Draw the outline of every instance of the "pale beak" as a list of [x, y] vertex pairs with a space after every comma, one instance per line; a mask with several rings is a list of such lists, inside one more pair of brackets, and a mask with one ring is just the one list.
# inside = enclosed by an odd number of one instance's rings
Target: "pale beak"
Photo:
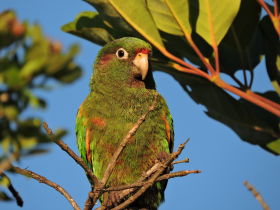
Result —
[[140, 71], [142, 79], [143, 81], [146, 77], [148, 72], [149, 65], [148, 60], [148, 54], [144, 53], [140, 53], [142, 52], [138, 53], [135, 57], [133, 61], [133, 63], [137, 68]]

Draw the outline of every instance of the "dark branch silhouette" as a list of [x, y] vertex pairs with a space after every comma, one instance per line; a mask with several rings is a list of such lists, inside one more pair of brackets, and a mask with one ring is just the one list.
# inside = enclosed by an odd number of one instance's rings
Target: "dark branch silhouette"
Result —
[[[23, 201], [21, 197], [17, 191], [12, 184], [11, 180], [10, 179], [5, 173], [1, 172], [0, 175], [1, 176], [7, 179], [8, 180], [8, 184], [7, 188], [11, 193], [15, 199], [17, 203], [18, 206], [22, 207], [23, 205]], [[10, 163], [9, 166], [10, 168]]]

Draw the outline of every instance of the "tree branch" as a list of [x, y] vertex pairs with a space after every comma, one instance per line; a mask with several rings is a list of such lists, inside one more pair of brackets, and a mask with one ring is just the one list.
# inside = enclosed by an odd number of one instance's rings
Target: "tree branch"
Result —
[[45, 177], [38, 174], [32, 171], [26, 169], [22, 169], [18, 167], [14, 166], [11, 166], [12, 170], [17, 173], [25, 176], [30, 177], [36, 180], [40, 183], [43, 183], [53, 188], [60, 193], [67, 199], [74, 209], [75, 210], [81, 210], [75, 201], [67, 191], [59, 185], [49, 180]]
[[[180, 171], [167, 174], [162, 175], [157, 178], [155, 182], [156, 182], [173, 178], [179, 177], [186, 176], [190, 174], [194, 174], [201, 173], [201, 171], [199, 170], [186, 170], [184, 171]], [[143, 182], [138, 182], [131, 184], [127, 185], [123, 185], [115, 187], [110, 187], [103, 189], [97, 189], [95, 190], [100, 190], [104, 192], [115, 191], [121, 191], [126, 189], [137, 188], [141, 187], [146, 184], [150, 182], [148, 181], [141, 181]]]
[[261, 205], [264, 210], [268, 210], [270, 209], [269, 207], [263, 199], [259, 192], [257, 192], [255, 188], [247, 181], [243, 181], [245, 182], [243, 183], [247, 188], [250, 192], [251, 190], [251, 192], [256, 199]]
[[119, 210], [123, 209], [132, 203], [138, 198], [149, 188], [154, 184], [159, 176], [165, 171], [167, 167], [169, 167], [174, 160], [178, 157], [184, 148], [189, 139], [180, 145], [177, 151], [172, 153], [168, 159], [163, 163], [159, 164], [159, 168], [158, 169], [151, 177], [146, 183], [146, 184], [141, 187], [135, 194], [130, 197], [125, 201], [116, 207], [111, 210]]
[[183, 163], [189, 163], [189, 158], [185, 158], [184, 160], [176, 161], [172, 162], [172, 165]]
[[92, 186], [98, 185], [99, 182], [97, 178], [93, 173], [91, 169], [87, 166], [83, 160], [73, 152], [69, 146], [65, 144], [62, 140], [59, 140], [55, 139], [55, 137], [51, 129], [49, 128], [47, 123], [45, 122], [44, 121], [43, 126], [44, 128], [51, 139], [54, 142], [73, 159], [74, 159], [76, 163], [80, 165], [84, 170], [89, 178], [90, 182], [91, 182]]

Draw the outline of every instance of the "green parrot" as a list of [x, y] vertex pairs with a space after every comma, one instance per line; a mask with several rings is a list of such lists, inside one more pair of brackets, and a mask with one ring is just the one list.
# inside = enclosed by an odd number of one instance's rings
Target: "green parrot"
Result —
[[[124, 37], [113, 41], [105, 45], [100, 51], [94, 65], [94, 72], [91, 78], [90, 85], [90, 92], [79, 108], [77, 115], [76, 124], [77, 145], [82, 158], [92, 169], [97, 178], [101, 180], [109, 162], [120, 143], [142, 115], [145, 114], [156, 98], [156, 106], [154, 110], [148, 114], [145, 120], [140, 126], [135, 134], [126, 146], [117, 161], [117, 164], [108, 181], [107, 186], [116, 186], [134, 183], [148, 170], [152, 167], [159, 158], [172, 152], [173, 148], [173, 131], [172, 118], [165, 101], [155, 89], [155, 83], [152, 74], [150, 70], [149, 59], [152, 49], [148, 43], [140, 39], [131, 37]], [[143, 209], [156, 210], [160, 204], [164, 199], [164, 190], [168, 181], [160, 181], [150, 188], [131, 205], [126, 209]], [[119, 191], [114, 191], [109, 193], [104, 193], [101, 202], [105, 202], [105, 197], [109, 201], [107, 204], [108, 208], [115, 206], [122, 200], [118, 200], [118, 195]]]

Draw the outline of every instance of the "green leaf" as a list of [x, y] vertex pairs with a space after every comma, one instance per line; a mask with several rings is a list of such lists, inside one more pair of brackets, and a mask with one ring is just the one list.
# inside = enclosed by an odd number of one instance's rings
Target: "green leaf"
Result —
[[13, 199], [3, 191], [0, 191], [0, 201], [12, 201]]
[[26, 137], [19, 135], [18, 138], [18, 140], [20, 144], [22, 149], [29, 149], [33, 148], [37, 145], [38, 141], [37, 137], [33, 136], [35, 137]]
[[77, 45], [72, 45], [69, 50], [68, 53], [64, 54], [56, 54], [50, 57], [46, 65], [46, 69], [45, 72], [49, 75], [51, 75], [64, 70], [67, 65], [72, 62], [73, 58], [79, 51], [79, 46]]
[[123, 1], [119, 0], [108, 0], [110, 3], [131, 26], [143, 36], [156, 47], [159, 49], [164, 49], [164, 46], [158, 30], [152, 17], [144, 1], [139, 1], [135, 0], [127, 1], [124, 5]]
[[[148, 0], [147, 3], [148, 9], [150, 10], [157, 27], [159, 29], [167, 33], [169, 33], [175, 35], [183, 36], [184, 34], [184, 30], [186, 30], [189, 34], [191, 33], [191, 29], [188, 19], [189, 21], [189, 7], [187, 1], [183, 0], [177, 1], [173, 1], [173, 2], [169, 0]], [[182, 27], [183, 25], [184, 29]]]
[[[274, 154], [280, 155], [280, 150], [272, 149], [272, 145], [276, 148], [275, 143], [272, 142], [277, 142], [280, 137], [280, 129], [279, 127], [280, 119], [274, 115], [242, 99], [241, 100], [237, 100], [221, 89], [210, 82], [198, 77], [178, 72], [173, 75], [179, 82], [184, 89], [193, 99], [196, 103], [204, 105], [207, 110], [206, 114], [210, 117], [226, 125], [236, 132], [241, 139], [249, 143], [257, 145]], [[271, 91], [261, 95], [279, 103], [279, 98], [276, 93]], [[207, 90], [207, 94], [205, 94], [205, 90]]]
[[238, 13], [226, 35], [219, 45], [220, 65], [222, 71], [230, 75], [234, 74], [238, 70], [242, 69], [254, 71], [252, 70], [260, 63], [263, 52], [263, 38], [260, 29], [259, 25], [259, 21], [261, 9], [260, 5], [254, 0], [247, 0], [245, 1], [241, 1], [240, 9]]
[[109, 0], [84, 0], [87, 2], [91, 5], [98, 11], [100, 16], [103, 21], [104, 19], [105, 24], [109, 24], [111, 28], [112, 27], [115, 27], [120, 29], [120, 31], [126, 33], [128, 35], [138, 37], [139, 35], [122, 17], [118, 11], [110, 4]]
[[267, 144], [267, 147], [272, 151], [277, 154], [280, 154], [280, 139], [278, 139], [276, 140], [271, 142]]
[[73, 34], [88, 40], [100, 45], [103, 45], [110, 41], [114, 40], [118, 36], [114, 36], [116, 30], [115, 30], [110, 26], [109, 26], [103, 21], [98, 13], [94, 12], [90, 12], [86, 11], [88, 12], [83, 12], [78, 15], [73, 22], [71, 22], [62, 26], [62, 30], [69, 33]]
[[32, 92], [26, 89], [22, 91], [23, 96], [27, 98], [28, 103], [34, 108], [45, 108], [46, 106], [46, 102], [42, 99], [39, 98], [34, 95], [33, 94]]
[[[10, 179], [6, 174], [2, 173], [0, 176], [0, 185], [1, 185], [5, 187], [9, 190], [16, 200], [18, 206], [22, 207], [23, 205], [23, 201], [19, 194], [13, 186]], [[5, 201], [13, 200], [4, 192], [0, 192], [0, 200]]]
[[20, 74], [21, 78], [25, 79], [29, 79], [28, 80], [32, 78], [32, 75], [40, 71], [44, 66], [47, 60], [47, 57], [40, 57], [40, 58], [36, 56], [37, 57], [31, 59], [25, 64], [21, 70]]
[[4, 106], [3, 109], [4, 116], [9, 120], [12, 121], [16, 120], [19, 113], [18, 108], [12, 105], [8, 105], [10, 106]]
[[[174, 76], [188, 94], [198, 103], [202, 104], [206, 107], [208, 116], [226, 125], [236, 132], [242, 140], [259, 146], [275, 154], [280, 154], [275, 145], [279, 136], [279, 120], [273, 115], [254, 105], [243, 100], [238, 100], [214, 84], [199, 77], [182, 73], [174, 70], [175, 63], [163, 55], [169, 52], [177, 57], [182, 59], [186, 58], [196, 65], [203, 65], [185, 39], [190, 36], [204, 56], [212, 62], [214, 41], [219, 46], [221, 71], [232, 76], [238, 69], [253, 70], [260, 61], [263, 50], [263, 36], [259, 28], [260, 6], [254, 0], [240, 1], [225, 1], [211, 0], [189, 1], [154, 0], [140, 1], [133, 0], [124, 4], [119, 0], [86, 0], [100, 13], [85, 13], [74, 20], [67, 30], [80, 36], [102, 45], [121, 36], [135, 36], [144, 38], [158, 49], [153, 49], [152, 67], [157, 70], [165, 71]], [[269, 92], [262, 95], [277, 101], [274, 94]], [[159, 45], [158, 39], [162, 39]]]
[[241, 0], [234, 0], [236, 1], [228, 0], [222, 0], [224, 1], [216, 0], [199, 0], [199, 5], [194, 1], [189, 1], [190, 5], [190, 10], [198, 10], [198, 18], [196, 22], [196, 26], [194, 30], [202, 37], [212, 46], [214, 40], [218, 45], [223, 38], [227, 32], [238, 12], [240, 5]]
[[1, 174], [0, 177], [0, 184], [2, 187], [6, 187], [7, 188], [11, 183], [9, 178], [5, 175]]
[[9, 88], [14, 89], [20, 89], [25, 85], [25, 81], [20, 78], [20, 70], [16, 62], [10, 61], [6, 59], [1, 59], [0, 62], [1, 68], [0, 77], [2, 81], [0, 81], [2, 83], [6, 84]]
[[264, 43], [265, 47], [266, 63], [267, 71], [271, 81], [274, 88], [280, 96], [280, 45], [279, 38], [269, 17], [270, 16], [265, 16], [260, 23], [263, 35], [265, 37], [265, 41]]
[[54, 79], [58, 80], [59, 82], [66, 83], [71, 83], [81, 76], [82, 72], [81, 68], [74, 63], [72, 62], [73, 63], [69, 63], [63, 70], [58, 72], [54, 74], [53, 75]]

